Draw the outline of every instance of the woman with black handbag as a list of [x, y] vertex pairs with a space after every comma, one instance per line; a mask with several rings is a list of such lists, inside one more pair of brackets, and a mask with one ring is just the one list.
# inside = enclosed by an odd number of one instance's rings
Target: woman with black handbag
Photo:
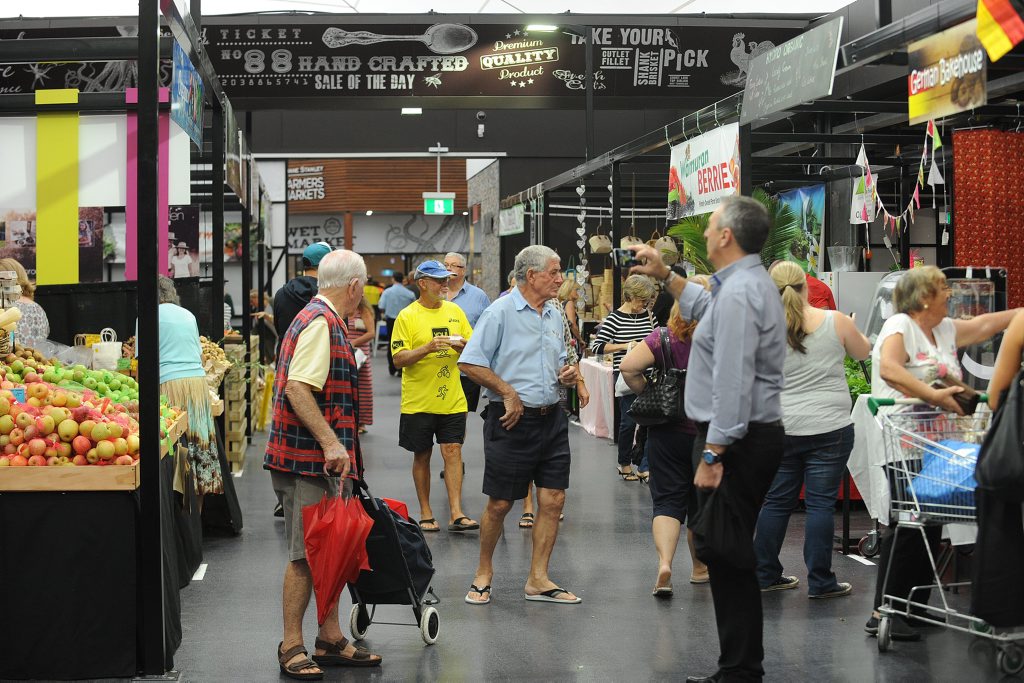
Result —
[[[697, 429], [693, 422], [683, 416], [663, 423], [647, 425], [647, 454], [650, 471], [648, 482], [653, 503], [652, 533], [659, 560], [658, 575], [652, 594], [663, 598], [672, 596], [672, 565], [682, 526], [687, 520], [688, 513], [697, 510], [696, 491], [692, 484], [695, 470], [692, 455]], [[620, 371], [625, 382], [638, 396], [634, 405], [641, 403], [646, 391], [655, 391], [655, 386], [648, 387], [644, 372], [655, 366], [662, 372], [673, 372], [681, 385], [689, 359], [691, 340], [696, 323], [683, 320], [679, 314], [678, 305], [673, 305], [666, 327], [656, 329], [629, 352], [621, 362]], [[708, 584], [708, 569], [695, 555], [692, 531], [687, 536], [692, 564], [690, 583]], [[689, 279], [708, 286], [706, 278], [697, 276]], [[682, 390], [678, 394], [678, 414], [682, 415]], [[668, 359], [664, 351], [668, 347]]]

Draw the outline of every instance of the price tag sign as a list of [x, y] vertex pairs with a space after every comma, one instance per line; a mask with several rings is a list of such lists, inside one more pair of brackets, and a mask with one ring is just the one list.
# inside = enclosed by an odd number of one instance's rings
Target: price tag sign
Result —
[[26, 392], [25, 387], [15, 387], [11, 389], [12, 393], [16, 402], [21, 403], [25, 403], [26, 399]]

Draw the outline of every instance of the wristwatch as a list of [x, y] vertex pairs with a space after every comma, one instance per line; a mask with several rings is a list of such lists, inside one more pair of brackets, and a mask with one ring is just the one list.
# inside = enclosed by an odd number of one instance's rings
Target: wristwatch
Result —
[[676, 271], [670, 269], [669, 275], [668, 275], [662, 280], [663, 286], [668, 287], [674, 278], [680, 277]]
[[721, 463], [721, 456], [709, 449], [703, 449], [702, 455], [704, 462], [709, 465], [713, 465]]

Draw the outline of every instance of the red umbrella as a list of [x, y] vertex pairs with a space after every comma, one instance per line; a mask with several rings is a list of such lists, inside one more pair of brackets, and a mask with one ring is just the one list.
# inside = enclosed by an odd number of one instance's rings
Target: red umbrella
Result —
[[345, 499], [341, 497], [329, 498], [325, 496], [320, 502], [303, 508], [304, 536], [307, 563], [310, 567], [317, 604], [318, 624], [323, 624], [327, 615], [338, 601], [341, 591], [347, 583], [356, 581], [362, 569], [370, 570], [366, 548], [366, 540], [374, 523], [356, 496]]
[[407, 521], [410, 521], [410, 518], [407, 505], [403, 502], [388, 498], [382, 498], [381, 500], [386, 503], [389, 508]]

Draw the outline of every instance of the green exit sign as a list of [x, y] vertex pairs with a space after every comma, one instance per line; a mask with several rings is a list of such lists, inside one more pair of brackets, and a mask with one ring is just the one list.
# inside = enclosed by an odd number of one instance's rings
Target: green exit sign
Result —
[[424, 199], [424, 214], [429, 215], [454, 215], [454, 199]]
[[423, 192], [422, 197], [424, 201], [424, 215], [454, 215], [454, 209], [455, 193], [451, 192]]

